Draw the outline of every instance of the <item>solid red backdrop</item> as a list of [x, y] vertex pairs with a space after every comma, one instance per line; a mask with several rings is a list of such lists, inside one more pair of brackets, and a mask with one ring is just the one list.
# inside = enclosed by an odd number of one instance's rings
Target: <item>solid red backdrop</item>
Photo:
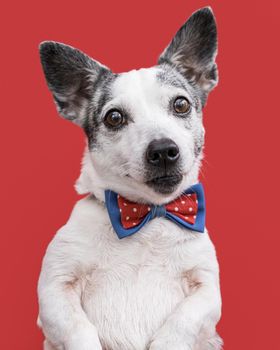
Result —
[[216, 246], [221, 269], [221, 284], [223, 299], [223, 316], [218, 328], [225, 342], [225, 350], [265, 349], [278, 350], [279, 300], [279, 250], [280, 240], [278, 218], [279, 198], [277, 194], [279, 171], [275, 165], [279, 162], [279, 112], [277, 107], [279, 87], [279, 7], [278, 1], [171, 1], [79, 1], [75, 2], [65, 1], [37, 1], [7, 2], [1, 5], [1, 166], [1, 280], [1, 324], [0, 349], [11, 350], [42, 349], [42, 335], [36, 326], [37, 308], [36, 286], [43, 255], [56, 230], [65, 223], [78, 196], [73, 189], [74, 180], [79, 176], [80, 161], [85, 143], [82, 131], [70, 123], [58, 117], [44, 79], [38, 56], [38, 43], [46, 39], [64, 42], [79, 48], [118, 72], [152, 65], [179, 27], [193, 11], [203, 6], [211, 5], [217, 18], [219, 34], [219, 60], [220, 83], [210, 97], [204, 115], [207, 132], [206, 154], [201, 179], [207, 190], [207, 227]]

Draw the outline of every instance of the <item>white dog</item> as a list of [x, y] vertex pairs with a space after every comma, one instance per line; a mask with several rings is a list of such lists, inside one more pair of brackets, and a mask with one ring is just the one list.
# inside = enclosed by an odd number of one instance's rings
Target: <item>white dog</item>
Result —
[[[43, 42], [39, 48], [46, 80], [55, 100], [59, 113], [82, 127], [87, 135], [88, 143], [77, 188], [79, 193], [90, 193], [76, 204], [68, 222], [57, 233], [48, 248], [44, 259], [38, 287], [40, 309], [38, 322], [46, 337], [44, 349], [87, 350], [191, 350], [221, 349], [222, 342], [215, 329], [221, 313], [221, 301], [219, 285], [219, 270], [214, 247], [204, 226], [204, 206], [201, 189], [197, 184], [204, 140], [202, 110], [209, 92], [217, 83], [217, 68], [215, 62], [217, 47], [216, 23], [210, 8], [203, 8], [193, 14], [177, 33], [154, 67], [116, 74], [78, 50], [56, 42]], [[197, 185], [201, 191], [194, 191]], [[129, 210], [123, 215], [122, 210]]]

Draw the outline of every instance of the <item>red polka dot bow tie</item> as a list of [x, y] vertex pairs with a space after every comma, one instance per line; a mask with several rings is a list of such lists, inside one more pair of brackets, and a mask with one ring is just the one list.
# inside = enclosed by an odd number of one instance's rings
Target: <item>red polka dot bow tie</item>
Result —
[[[140, 223], [143, 219], [151, 210], [155, 210], [156, 207], [152, 207], [148, 205], [133, 203], [118, 195], [118, 204], [120, 212], [122, 226], [126, 229], [136, 226]], [[196, 217], [198, 206], [197, 196], [196, 193], [191, 194], [183, 195], [165, 206], [165, 210], [177, 216], [183, 220], [191, 224], [194, 224]]]
[[105, 191], [105, 201], [111, 222], [119, 238], [123, 238], [137, 232], [149, 221], [157, 217], [165, 217], [171, 220], [177, 224], [194, 231], [204, 232], [205, 216], [205, 205], [204, 194], [202, 184], [199, 183], [191, 187], [180, 196], [170, 203], [163, 205], [152, 205], [136, 203], [130, 201], [110, 190]]

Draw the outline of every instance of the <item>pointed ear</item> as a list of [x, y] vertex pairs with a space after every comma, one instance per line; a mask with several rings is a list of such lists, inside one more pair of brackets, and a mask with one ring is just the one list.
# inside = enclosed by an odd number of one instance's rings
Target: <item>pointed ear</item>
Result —
[[217, 52], [217, 32], [215, 19], [211, 9], [208, 6], [195, 12], [179, 30], [168, 46], [160, 56], [158, 63], [168, 63], [174, 66], [192, 83], [198, 86], [200, 90], [203, 104], [205, 103], [208, 94], [216, 85], [218, 80], [217, 67], [215, 63], [215, 59]]
[[63, 117], [72, 121], [77, 124], [82, 126], [85, 119], [85, 113], [89, 102], [92, 96], [94, 85], [101, 73], [112, 73], [108, 68], [102, 65], [77, 49], [64, 44], [51, 41], [47, 41], [40, 44], [40, 56], [43, 69], [48, 86], [53, 95], [58, 111]]

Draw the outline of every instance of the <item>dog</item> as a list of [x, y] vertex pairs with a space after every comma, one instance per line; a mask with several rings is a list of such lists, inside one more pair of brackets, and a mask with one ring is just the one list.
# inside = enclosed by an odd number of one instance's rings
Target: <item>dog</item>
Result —
[[[40, 56], [45, 77], [60, 115], [83, 128], [87, 141], [80, 176], [76, 184], [77, 191], [88, 195], [77, 202], [66, 225], [59, 230], [48, 247], [43, 262], [38, 285], [39, 312], [38, 323], [45, 335], [44, 350], [217, 350], [222, 348], [222, 341], [215, 329], [221, 315], [221, 299], [219, 283], [219, 268], [214, 247], [204, 226], [204, 198], [198, 178], [203, 152], [205, 130], [203, 124], [202, 114], [209, 92], [217, 85], [218, 75], [215, 60], [217, 52], [217, 34], [215, 17], [208, 6], [193, 13], [164, 50], [155, 66], [118, 74], [75, 48], [58, 42], [48, 41], [40, 43]], [[168, 205], [187, 202], [188, 213], [179, 214], [176, 206], [167, 214]], [[122, 214], [120, 210], [130, 210], [131, 214]], [[129, 215], [135, 215], [128, 225]], [[141, 217], [139, 211], [146, 212]]]

